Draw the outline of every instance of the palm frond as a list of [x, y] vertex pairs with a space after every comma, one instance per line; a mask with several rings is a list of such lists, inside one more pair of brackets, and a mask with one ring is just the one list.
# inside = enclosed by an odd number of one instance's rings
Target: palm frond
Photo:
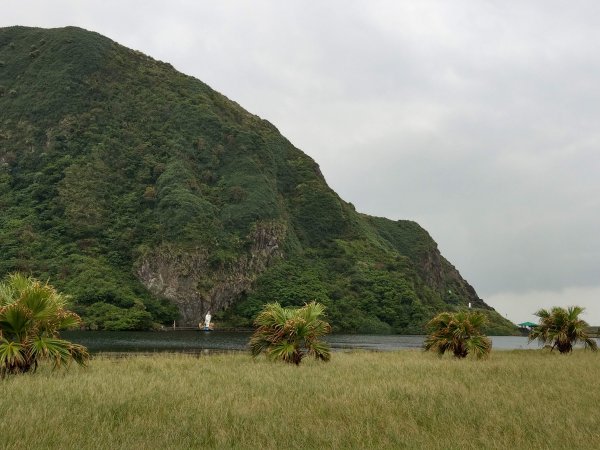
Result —
[[277, 358], [285, 362], [298, 364], [302, 358], [298, 348], [294, 343], [286, 340], [282, 340], [270, 346], [267, 354], [269, 358], [277, 360]]
[[23, 340], [32, 322], [31, 312], [29, 310], [18, 303], [14, 303], [5, 307], [0, 310], [0, 329], [8, 336], [14, 337], [18, 340]]
[[273, 342], [270, 338], [270, 335], [264, 332], [257, 332], [251, 337], [250, 344], [249, 343], [252, 356], [256, 357], [262, 353], [267, 351], [270, 346]]
[[307, 346], [307, 354], [313, 356], [318, 359], [325, 361], [329, 361], [331, 358], [331, 353], [330, 346], [325, 342], [316, 340], [313, 342], [307, 343], [306, 348]]
[[86, 347], [82, 345], [69, 343], [69, 351], [71, 359], [76, 363], [81, 366], [86, 366], [87, 362], [89, 361], [90, 357], [89, 353]]
[[55, 327], [59, 330], [76, 328], [81, 325], [81, 320], [80, 316], [75, 313], [68, 311], [59, 313], [56, 318]]
[[486, 337], [482, 336], [475, 336], [467, 340], [465, 344], [468, 352], [472, 354], [478, 358], [487, 357], [491, 351], [492, 347], [492, 343], [490, 339]]
[[8, 364], [12, 364], [22, 362], [24, 358], [22, 351], [24, 347], [20, 342], [10, 341], [6, 339], [2, 339], [0, 342], [0, 365]]
[[7, 283], [0, 283], [0, 307], [7, 306], [11, 304], [15, 301], [15, 292], [13, 288]]
[[89, 358], [87, 351], [83, 346], [71, 343], [65, 340], [50, 337], [40, 336], [36, 336], [31, 342], [29, 349], [31, 357], [37, 360], [43, 359], [47, 359], [54, 363], [54, 368], [58, 368], [64, 366], [68, 366], [73, 359], [80, 365], [84, 365]]
[[598, 349], [598, 344], [595, 338], [586, 337], [582, 339], [583, 344], [584, 342], [584, 347], [593, 351], [597, 351]]

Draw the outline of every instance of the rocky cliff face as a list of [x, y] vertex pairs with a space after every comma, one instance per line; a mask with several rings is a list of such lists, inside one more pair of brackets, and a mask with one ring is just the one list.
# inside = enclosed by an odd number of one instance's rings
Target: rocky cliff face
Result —
[[446, 298], [450, 301], [453, 299], [461, 299], [471, 304], [472, 307], [492, 310], [477, 294], [474, 288], [463, 278], [458, 270], [442, 256], [437, 247], [427, 252], [425, 256], [418, 264], [419, 271], [428, 285], [433, 286], [439, 291], [444, 293]]
[[177, 305], [181, 318], [179, 322], [182, 326], [194, 326], [201, 322], [208, 311], [213, 313], [226, 309], [243, 292], [249, 289], [257, 276], [265, 270], [273, 260], [283, 255], [280, 247], [285, 235], [285, 225], [280, 223], [259, 223], [246, 239], [251, 248], [239, 258], [233, 261], [225, 262], [211, 261], [211, 254], [201, 249], [178, 248], [172, 245], [162, 245], [142, 257], [138, 263], [137, 275], [142, 283], [154, 294], [168, 299]]

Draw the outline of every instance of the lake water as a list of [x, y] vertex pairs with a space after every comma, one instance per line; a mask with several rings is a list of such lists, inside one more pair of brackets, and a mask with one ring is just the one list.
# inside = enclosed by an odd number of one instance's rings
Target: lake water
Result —
[[[222, 332], [218, 331], [206, 332], [194, 330], [186, 331], [138, 332], [134, 331], [113, 332], [109, 331], [74, 331], [62, 332], [61, 336], [66, 339], [86, 346], [91, 353], [108, 352], [167, 352], [200, 353], [206, 351], [236, 351], [247, 350], [251, 332]], [[325, 338], [334, 350], [357, 349], [364, 349], [378, 351], [388, 351], [404, 349], [418, 349], [422, 347], [425, 336], [382, 335], [353, 335], [333, 334]], [[493, 350], [532, 349], [539, 348], [536, 343], [528, 344], [526, 336], [492, 336]]]

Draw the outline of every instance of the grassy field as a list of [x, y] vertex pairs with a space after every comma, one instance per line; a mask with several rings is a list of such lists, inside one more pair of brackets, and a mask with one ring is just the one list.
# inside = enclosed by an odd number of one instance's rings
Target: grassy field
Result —
[[196, 357], [183, 355], [136, 356], [117, 359], [96, 357], [86, 370], [74, 367], [67, 372], [53, 372], [45, 367], [34, 375], [16, 376], [0, 381], [0, 448], [21, 449], [111, 449], [232, 448], [279, 449], [342, 448], [547, 449], [600, 449], [600, 398], [599, 379], [600, 355], [578, 351], [568, 357], [541, 351], [497, 351], [486, 361], [442, 359], [416, 351], [335, 353], [330, 364], [309, 361], [300, 368], [253, 359], [245, 354], [226, 354]]

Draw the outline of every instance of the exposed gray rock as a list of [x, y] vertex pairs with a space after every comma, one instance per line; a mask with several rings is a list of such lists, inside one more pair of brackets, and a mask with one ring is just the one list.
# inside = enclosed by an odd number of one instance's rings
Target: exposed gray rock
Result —
[[251, 244], [250, 250], [235, 262], [215, 267], [211, 263], [209, 254], [205, 249], [199, 248], [194, 249], [182, 248], [166, 243], [146, 253], [138, 262], [136, 274], [141, 281], [153, 294], [167, 298], [177, 305], [181, 313], [180, 326], [195, 326], [202, 321], [207, 311], [214, 313], [226, 308], [243, 292], [249, 289], [258, 275], [265, 270], [273, 259], [282, 256], [280, 245], [285, 236], [285, 226], [280, 223], [261, 223], [249, 234], [248, 239]]

